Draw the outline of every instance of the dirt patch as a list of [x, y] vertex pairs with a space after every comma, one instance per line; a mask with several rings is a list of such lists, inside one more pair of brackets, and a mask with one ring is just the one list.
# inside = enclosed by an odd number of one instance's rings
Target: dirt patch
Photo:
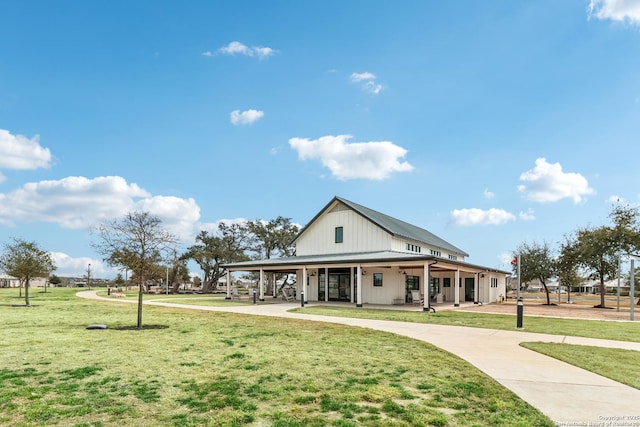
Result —
[[[630, 320], [630, 312], [628, 307], [622, 307], [617, 312], [615, 303], [608, 309], [596, 308], [586, 305], [561, 303], [556, 305], [547, 306], [537, 302], [524, 301], [524, 315], [585, 319], [602, 320]], [[514, 300], [509, 300], [503, 303], [499, 303], [475, 306], [462, 309], [460, 311], [493, 313], [496, 314], [509, 314], [516, 315], [517, 308]], [[640, 308], [636, 307], [635, 311], [636, 317], [640, 318]]]

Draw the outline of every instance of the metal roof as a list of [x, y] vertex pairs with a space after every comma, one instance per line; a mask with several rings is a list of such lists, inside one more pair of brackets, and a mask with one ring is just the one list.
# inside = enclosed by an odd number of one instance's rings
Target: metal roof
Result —
[[312, 223], [337, 201], [345, 205], [357, 213], [394, 236], [425, 244], [432, 247], [441, 249], [453, 254], [465, 256], [469, 256], [469, 254], [423, 228], [418, 227], [403, 221], [384, 214], [337, 196], [335, 196], [300, 232], [293, 241], [298, 239]]
[[406, 262], [419, 263], [423, 263], [427, 261], [437, 261], [440, 265], [449, 264], [453, 270], [456, 266], [480, 271], [495, 272], [509, 274], [507, 272], [492, 268], [442, 258], [431, 255], [412, 254], [392, 251], [381, 251], [377, 252], [371, 252], [340, 254], [297, 256], [290, 257], [247, 261], [223, 265], [226, 269], [252, 271], [252, 270], [286, 268], [291, 269], [302, 268], [302, 266], [310, 266], [348, 264], [369, 264], [373, 263], [392, 264], [396, 264]]

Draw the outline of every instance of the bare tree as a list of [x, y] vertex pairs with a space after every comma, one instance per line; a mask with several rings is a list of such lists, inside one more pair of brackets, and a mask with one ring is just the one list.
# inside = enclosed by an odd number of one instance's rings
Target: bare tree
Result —
[[36, 243], [14, 238], [12, 243], [5, 244], [4, 250], [0, 257], [0, 270], [4, 271], [9, 275], [18, 278], [25, 287], [25, 305], [30, 307], [29, 294], [29, 290], [30, 280], [35, 277], [48, 277], [50, 273], [56, 269], [56, 267], [50, 253], [40, 249]]
[[98, 226], [97, 231], [101, 240], [93, 246], [101, 254], [109, 265], [115, 267], [124, 267], [132, 271], [133, 275], [139, 284], [137, 327], [142, 327], [142, 306], [144, 289], [146, 277], [152, 275], [157, 265], [162, 262], [177, 243], [177, 238], [162, 228], [162, 221], [148, 212], [139, 212], [128, 213], [120, 219], [109, 221]]

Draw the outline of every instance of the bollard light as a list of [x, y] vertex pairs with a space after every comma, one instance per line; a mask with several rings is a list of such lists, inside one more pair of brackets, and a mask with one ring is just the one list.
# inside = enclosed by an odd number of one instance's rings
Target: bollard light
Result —
[[524, 305], [523, 300], [520, 296], [517, 301], [517, 328], [522, 330], [523, 326], [523, 311]]
[[256, 301], [257, 293], [256, 289], [254, 289], [253, 292], [253, 304], [254, 304], [258, 303]]
[[304, 289], [303, 289], [300, 294], [301, 300], [301, 307], [304, 307]]

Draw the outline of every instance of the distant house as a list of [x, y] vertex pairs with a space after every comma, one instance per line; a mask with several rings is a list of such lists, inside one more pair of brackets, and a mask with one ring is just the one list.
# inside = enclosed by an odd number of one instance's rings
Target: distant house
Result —
[[[20, 279], [4, 274], [0, 274], [0, 288], [17, 287], [21, 286]], [[30, 279], [29, 284], [30, 287], [44, 287], [48, 283], [48, 279], [40, 277], [35, 277]]]
[[18, 278], [4, 274], [0, 274], [0, 288], [18, 287], [20, 286], [20, 282]]
[[[428, 310], [433, 302], [452, 302], [456, 307], [462, 302], [495, 302], [506, 294], [506, 279], [508, 272], [465, 262], [466, 252], [426, 230], [339, 197], [334, 197], [300, 232], [295, 239], [296, 256], [291, 257], [242, 262], [224, 265], [230, 271], [248, 271], [260, 273], [260, 300], [264, 299], [264, 275], [269, 274], [296, 274], [297, 300], [303, 292], [306, 301], [341, 301], [353, 303], [360, 307], [364, 304], [396, 304], [411, 303], [414, 289], [425, 295], [423, 309]], [[227, 297], [229, 297], [229, 283], [227, 282]]]

